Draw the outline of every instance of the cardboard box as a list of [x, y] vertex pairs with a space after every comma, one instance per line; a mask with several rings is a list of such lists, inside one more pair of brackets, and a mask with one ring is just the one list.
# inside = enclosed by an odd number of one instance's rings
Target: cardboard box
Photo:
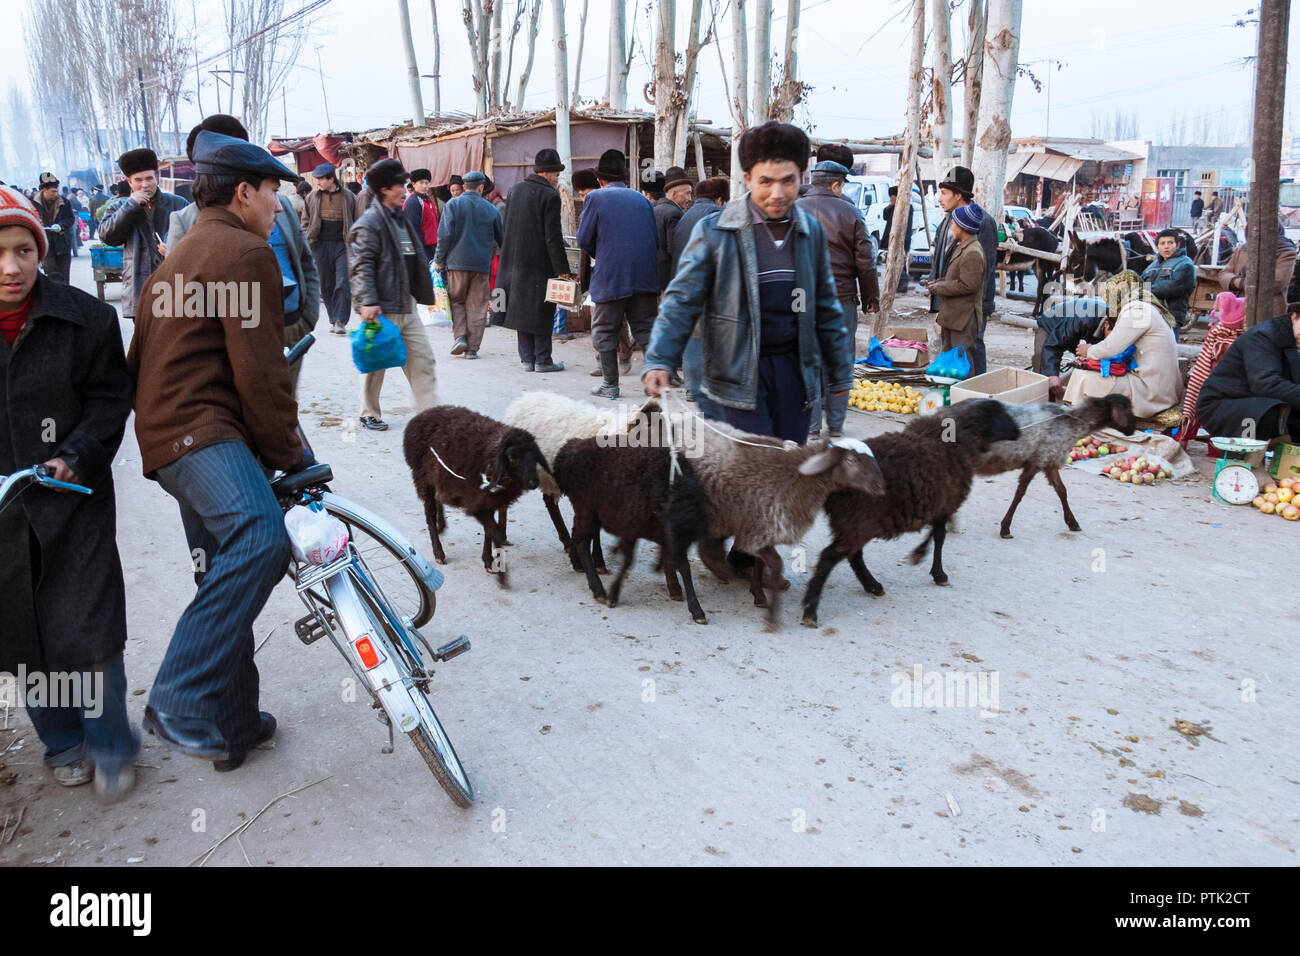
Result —
[[1048, 379], [1043, 375], [1022, 369], [1004, 368], [994, 368], [981, 375], [970, 378], [950, 387], [950, 400], [952, 404], [965, 400], [991, 398], [1005, 403], [1022, 404], [1048, 401], [1049, 390]]
[[[883, 346], [884, 350], [897, 367], [904, 368], [924, 367], [929, 364], [929, 353], [915, 349], [899, 348], [888, 346]], [[929, 329], [925, 327], [895, 327], [886, 331], [885, 339], [894, 338], [905, 341], [928, 342]]]
[[1300, 477], [1300, 445], [1292, 444], [1280, 444], [1274, 450], [1270, 473], [1274, 479], [1289, 477], [1295, 478]]
[[547, 282], [545, 302], [552, 303], [568, 308], [574, 308], [578, 302], [578, 296], [577, 283], [573, 281], [551, 278]]

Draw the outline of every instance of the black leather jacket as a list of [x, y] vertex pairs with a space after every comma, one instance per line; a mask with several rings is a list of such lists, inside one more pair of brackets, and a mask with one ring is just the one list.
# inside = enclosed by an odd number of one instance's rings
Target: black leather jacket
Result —
[[[353, 225], [347, 235], [349, 250], [349, 277], [354, 308], [358, 311], [364, 306], [378, 305], [383, 314], [406, 314], [412, 312], [412, 296], [419, 304], [430, 305], [436, 302], [431, 278], [426, 268], [422, 242], [411, 232], [400, 210], [390, 210], [380, 202], [374, 201]], [[409, 237], [416, 257], [416, 268], [409, 269], [401, 251], [398, 229]]]

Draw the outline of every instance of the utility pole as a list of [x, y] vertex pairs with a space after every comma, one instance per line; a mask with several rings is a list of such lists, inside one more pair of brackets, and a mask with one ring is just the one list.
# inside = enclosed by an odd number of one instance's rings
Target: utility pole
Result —
[[323, 68], [321, 64], [320, 52], [321, 46], [317, 44], [316, 52], [318, 63], [318, 74], [320, 78], [324, 107], [327, 123], [327, 132], [332, 130], [332, 123], [330, 120], [328, 108], [328, 102], [323, 75]]
[[413, 126], [422, 127], [426, 125], [419, 80], [419, 76], [409, 18], [409, 10], [407, 0], [397, 0], [397, 4], [407, 65], [408, 83], [413, 113]]
[[1245, 327], [1250, 328], [1271, 317], [1277, 241], [1276, 227], [1279, 193], [1279, 183], [1290, 0], [1263, 0], [1259, 12], [1254, 97], [1252, 164], [1247, 231], [1248, 258], [1245, 285], [1246, 306]]
[[62, 114], [59, 117], [59, 124], [64, 175], [67, 175], [67, 172], [70, 168], [68, 161], [66, 146], [66, 139]]
[[143, 82], [142, 72], [142, 68], [138, 66], [137, 73], [141, 103], [141, 110], [143, 119], [144, 131], [144, 138], [146, 146], [152, 148], [153, 145], [150, 139], [150, 126]]

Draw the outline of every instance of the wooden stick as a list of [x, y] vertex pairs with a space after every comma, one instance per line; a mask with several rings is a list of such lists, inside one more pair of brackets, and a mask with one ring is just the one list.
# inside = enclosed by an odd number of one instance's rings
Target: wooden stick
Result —
[[216, 850], [228, 840], [247, 830], [255, 821], [273, 805], [283, 799], [307, 789], [332, 778], [332, 774], [328, 776], [289, 791], [274, 798], [269, 802], [251, 818], [238, 826], [215, 843], [210, 848], [187, 865], [198, 863], [201, 868]]

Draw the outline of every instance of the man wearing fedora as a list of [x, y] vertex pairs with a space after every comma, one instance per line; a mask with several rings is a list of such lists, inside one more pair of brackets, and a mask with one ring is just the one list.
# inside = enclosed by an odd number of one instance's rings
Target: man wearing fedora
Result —
[[[282, 272], [268, 240], [280, 212], [279, 183], [298, 179], [264, 149], [234, 137], [206, 130], [195, 137], [193, 194], [201, 210], [197, 223], [159, 266], [141, 298], [127, 363], [136, 378], [135, 427], [144, 473], [178, 501], [198, 591], [181, 616], [150, 692], [143, 726], [176, 750], [213, 761], [217, 772], [237, 769], [251, 750], [275, 734], [275, 718], [259, 709], [259, 675], [255, 664], [252, 626], [277, 583], [283, 579], [291, 551], [281, 511], [263, 469], [295, 470], [313, 462], [299, 439], [290, 370], [284, 358]], [[179, 302], [176, 288], [232, 286], [251, 291], [252, 316], [226, 296], [209, 295], [196, 317], [191, 296]]]
[[[947, 214], [936, 229], [929, 280], [936, 281], [947, 275], [947, 267], [957, 245], [952, 229], [953, 216], [957, 209], [972, 203], [973, 197], [974, 177], [971, 170], [963, 166], [954, 166], [939, 185], [938, 201], [941, 207]], [[981, 300], [981, 319], [970, 354], [973, 376], [987, 372], [987, 360], [983, 337], [988, 317], [994, 310], [996, 262], [998, 241], [996, 225], [991, 216], [982, 216], [977, 238], [984, 255], [985, 277]], [[941, 295], [931, 293], [929, 312], [941, 312]]]
[[592, 388], [592, 394], [615, 400], [619, 396], [618, 334], [625, 317], [635, 342], [644, 349], [648, 345], [657, 310], [660, 287], [659, 258], [659, 234], [653, 207], [626, 185], [627, 169], [624, 155], [615, 148], [601, 154], [596, 172], [601, 188], [587, 195], [577, 238], [580, 247], [594, 260], [590, 292], [594, 305], [591, 340], [600, 357], [602, 383]]
[[128, 151], [119, 157], [118, 163], [130, 190], [128, 201], [121, 203], [104, 217], [99, 230], [100, 239], [108, 245], [123, 246], [122, 311], [125, 317], [135, 317], [138, 300], [149, 276], [165, 257], [170, 215], [189, 204], [184, 198], [160, 190], [158, 178], [158, 159], [151, 149], [141, 148]]
[[485, 329], [490, 292], [489, 283], [494, 249], [503, 243], [503, 232], [499, 212], [482, 194], [488, 178], [481, 171], [471, 171], [463, 176], [464, 192], [446, 205], [433, 258], [434, 267], [444, 275], [452, 317], [454, 342], [450, 354], [476, 360]]
[[495, 290], [492, 296], [492, 323], [516, 331], [519, 361], [524, 371], [555, 372], [563, 370], [563, 364], [553, 361], [552, 346], [555, 306], [545, 301], [548, 280], [552, 278], [573, 279], [563, 241], [560, 213], [560, 198], [556, 185], [564, 166], [556, 149], [544, 148], [536, 154], [532, 173], [509, 189], [502, 223], [503, 233]]
[[351, 311], [347, 235], [362, 212], [357, 196], [339, 185], [335, 167], [329, 163], [322, 163], [313, 170], [318, 187], [306, 197], [303, 227], [307, 242], [311, 245], [319, 277], [320, 295], [326, 305], [332, 333], [345, 334]]
[[49, 249], [42, 262], [42, 269], [47, 276], [66, 285], [70, 283], [71, 237], [75, 229], [75, 215], [71, 204], [59, 194], [59, 180], [53, 172], [45, 172], [40, 175], [40, 188], [34, 202], [45, 230]]
[[686, 210], [691, 204], [692, 184], [682, 167], [669, 167], [665, 174], [664, 195], [656, 201], [653, 208], [659, 233], [659, 267], [661, 292], [666, 289], [673, 276], [674, 259], [671, 252], [676, 228]]
[[942, 351], [964, 346], [974, 366], [975, 349], [982, 327], [983, 310], [982, 299], [986, 271], [984, 253], [978, 240], [981, 227], [987, 218], [979, 206], [973, 203], [965, 203], [954, 208], [948, 221], [953, 243], [946, 257], [944, 276], [940, 279], [926, 279], [921, 282], [931, 294], [939, 299], [940, 305], [936, 322], [940, 330]]

